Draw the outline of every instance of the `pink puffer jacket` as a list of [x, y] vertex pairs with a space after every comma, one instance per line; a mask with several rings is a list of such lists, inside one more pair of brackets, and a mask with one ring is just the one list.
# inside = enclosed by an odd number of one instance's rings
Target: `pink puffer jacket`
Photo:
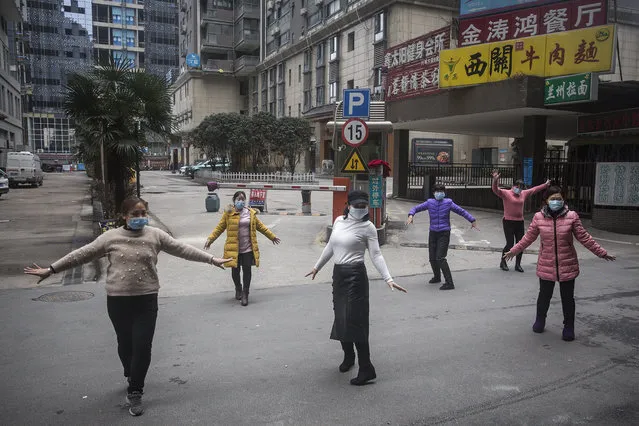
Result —
[[515, 253], [521, 252], [531, 245], [541, 235], [540, 250], [537, 266], [537, 276], [542, 279], [550, 281], [568, 281], [576, 278], [579, 274], [579, 266], [577, 254], [573, 241], [573, 236], [590, 251], [600, 258], [606, 256], [607, 252], [600, 246], [584, 228], [577, 213], [565, 207], [557, 216], [555, 220], [545, 206], [541, 211], [536, 213], [527, 232], [520, 242], [513, 247], [511, 251]]

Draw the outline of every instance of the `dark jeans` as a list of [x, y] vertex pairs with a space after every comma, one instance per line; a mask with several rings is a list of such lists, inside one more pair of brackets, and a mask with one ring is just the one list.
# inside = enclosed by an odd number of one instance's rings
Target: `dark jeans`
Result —
[[145, 378], [150, 365], [152, 344], [156, 323], [158, 308], [157, 293], [139, 296], [107, 296], [107, 307], [109, 316], [112, 322], [117, 336], [118, 346], [118, 353], [124, 369], [124, 376], [129, 378], [128, 392], [143, 391]]
[[[575, 313], [575, 308], [574, 291], [575, 279], [559, 283], [564, 319], [564, 325], [568, 327], [574, 327]], [[553, 293], [555, 282], [540, 279], [540, 289], [537, 304], [537, 316], [545, 319], [548, 311]]]
[[429, 231], [429, 260], [436, 280], [441, 280], [441, 273], [442, 271], [446, 282], [447, 283], [453, 284], [452, 275], [446, 258], [450, 240], [450, 231]]
[[[515, 244], [515, 242], [519, 242], [523, 237], [525, 233], [524, 221], [515, 221], [511, 220], [503, 219], [503, 227], [506, 243], [502, 253], [502, 260], [504, 254], [511, 250]], [[516, 265], [520, 265], [523, 254], [523, 252], [517, 255], [516, 260]]]
[[364, 367], [364, 368], [368, 367], [372, 364], [370, 360], [370, 350], [368, 341], [360, 342], [347, 342], [341, 341], [341, 345], [346, 357], [353, 359], [355, 358], [355, 353], [353, 347], [354, 344], [357, 349], [358, 359], [358, 363], [360, 368]]
[[[248, 292], [251, 282], [252, 275], [251, 268], [254, 263], [254, 257], [252, 252], [248, 252], [239, 254], [238, 259], [238, 267], [232, 268], [232, 278], [235, 285], [236, 289], [242, 289], [242, 283], [243, 280], [243, 290]], [[242, 282], [240, 280], [240, 268], [242, 269]]]

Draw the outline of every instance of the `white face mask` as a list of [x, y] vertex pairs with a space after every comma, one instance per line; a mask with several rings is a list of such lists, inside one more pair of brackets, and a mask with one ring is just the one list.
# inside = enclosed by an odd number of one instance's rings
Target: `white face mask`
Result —
[[349, 208], [349, 212], [351, 216], [355, 219], [360, 220], [364, 218], [368, 213], [369, 209], [367, 208], [357, 208], [350, 206]]

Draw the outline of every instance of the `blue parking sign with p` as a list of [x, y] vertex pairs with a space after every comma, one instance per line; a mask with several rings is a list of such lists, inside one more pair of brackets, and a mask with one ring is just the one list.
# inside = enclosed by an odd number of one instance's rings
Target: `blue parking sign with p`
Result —
[[344, 101], [343, 116], [345, 118], [363, 118], [368, 119], [370, 114], [370, 89], [344, 89], [343, 96]]

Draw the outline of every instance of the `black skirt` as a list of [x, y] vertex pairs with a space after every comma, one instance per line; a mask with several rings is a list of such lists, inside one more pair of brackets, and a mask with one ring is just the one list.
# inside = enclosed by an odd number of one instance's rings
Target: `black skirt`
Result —
[[333, 273], [333, 288], [334, 322], [330, 338], [336, 340], [347, 342], [368, 342], [369, 330], [369, 281], [364, 263], [351, 264], [335, 265]]

